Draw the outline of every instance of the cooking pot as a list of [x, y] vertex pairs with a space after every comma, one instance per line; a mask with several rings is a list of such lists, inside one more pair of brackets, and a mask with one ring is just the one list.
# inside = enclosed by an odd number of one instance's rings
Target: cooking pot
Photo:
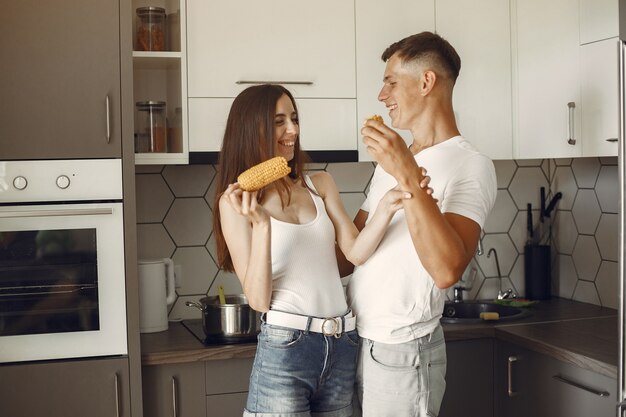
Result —
[[186, 306], [195, 307], [202, 311], [203, 328], [205, 335], [209, 338], [238, 339], [236, 338], [248, 339], [258, 334], [260, 330], [260, 314], [249, 306], [247, 299], [243, 294], [237, 295], [225, 295], [225, 304], [220, 304], [219, 297], [215, 296], [204, 297], [197, 302], [186, 301]]

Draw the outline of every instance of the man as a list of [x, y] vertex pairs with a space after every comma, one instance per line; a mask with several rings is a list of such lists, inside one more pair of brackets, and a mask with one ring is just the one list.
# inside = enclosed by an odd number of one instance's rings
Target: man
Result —
[[[365, 264], [356, 268], [348, 286], [348, 299], [357, 317], [357, 327], [362, 340], [357, 379], [357, 386], [364, 416], [434, 416], [438, 414], [445, 387], [446, 356], [443, 334], [439, 321], [444, 305], [446, 290], [457, 282], [475, 253], [482, 227], [495, 201], [497, 186], [493, 163], [462, 138], [456, 124], [452, 102], [453, 89], [460, 69], [460, 58], [452, 46], [437, 34], [423, 32], [403, 39], [391, 45], [381, 56], [386, 65], [382, 87], [378, 99], [386, 105], [394, 128], [410, 130], [413, 140], [409, 147], [393, 129], [376, 120], [367, 120], [361, 132], [368, 151], [378, 163], [367, 198], [354, 220], [359, 229], [363, 228], [384, 193], [396, 185], [414, 197], [403, 201], [404, 209], [397, 212], [376, 251]], [[432, 197], [420, 186], [423, 166], [431, 178]]]

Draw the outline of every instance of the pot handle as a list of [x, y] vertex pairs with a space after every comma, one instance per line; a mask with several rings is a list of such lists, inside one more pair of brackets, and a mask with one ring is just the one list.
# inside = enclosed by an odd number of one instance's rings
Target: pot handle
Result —
[[194, 307], [202, 311], [204, 310], [202, 305], [196, 302], [190, 301], [186, 301], [185, 304], [188, 307]]
[[167, 291], [166, 302], [168, 306], [174, 303], [176, 299], [175, 285], [174, 264], [171, 258], [163, 258], [166, 270], [166, 277]]

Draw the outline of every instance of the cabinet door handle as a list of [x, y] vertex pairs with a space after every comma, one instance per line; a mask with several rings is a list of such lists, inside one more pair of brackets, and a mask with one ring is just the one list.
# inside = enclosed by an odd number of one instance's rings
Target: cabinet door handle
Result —
[[608, 142], [614, 143], [618, 142], [618, 138], [609, 138], [605, 140]]
[[172, 416], [174, 417], [178, 417], [177, 396], [177, 389], [178, 383], [176, 377], [172, 376]]
[[107, 143], [110, 143], [111, 136], [110, 127], [110, 100], [109, 95], [106, 95], [105, 99], [106, 115], [106, 139]]
[[119, 377], [117, 373], [115, 373], [114, 381], [115, 395], [115, 405], [116, 417], [120, 417], [120, 400], [119, 395], [120, 397], [119, 388]]
[[595, 395], [602, 397], [609, 397], [610, 393], [606, 391], [599, 390], [586, 386], [574, 381], [568, 379], [560, 375], [555, 375], [551, 378], [564, 383], [578, 388], [586, 391]]
[[237, 83], [235, 84], [276, 84], [299, 85], [311, 85], [315, 84], [311, 81], [301, 81], [297, 80], [289, 81], [279, 81], [257, 80], [259, 81], [251, 80], [240, 80], [235, 82]]
[[520, 359], [516, 356], [509, 356], [508, 359], [508, 395], [509, 397], [513, 397], [517, 395], [517, 394], [518, 393], [513, 390], [513, 381], [512, 371], [513, 363], [519, 360]]
[[576, 144], [576, 140], [574, 137], [574, 116], [575, 102], [570, 102], [567, 104], [568, 108], [568, 118], [569, 136], [568, 141], [567, 141], [569, 145], [574, 145]]

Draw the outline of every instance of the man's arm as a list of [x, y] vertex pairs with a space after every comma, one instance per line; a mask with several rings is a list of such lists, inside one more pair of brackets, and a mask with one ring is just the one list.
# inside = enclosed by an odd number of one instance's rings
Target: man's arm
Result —
[[480, 234], [480, 226], [472, 220], [460, 215], [450, 213], [442, 214], [434, 200], [419, 185], [422, 178], [422, 173], [412, 154], [396, 132], [380, 123], [368, 120], [362, 131], [364, 136], [363, 141], [372, 155], [384, 170], [396, 178], [401, 189], [412, 194], [413, 198], [404, 202], [404, 209], [407, 223], [414, 247], [423, 265], [439, 288], [448, 288], [456, 283], [471, 260], [475, 252]]

